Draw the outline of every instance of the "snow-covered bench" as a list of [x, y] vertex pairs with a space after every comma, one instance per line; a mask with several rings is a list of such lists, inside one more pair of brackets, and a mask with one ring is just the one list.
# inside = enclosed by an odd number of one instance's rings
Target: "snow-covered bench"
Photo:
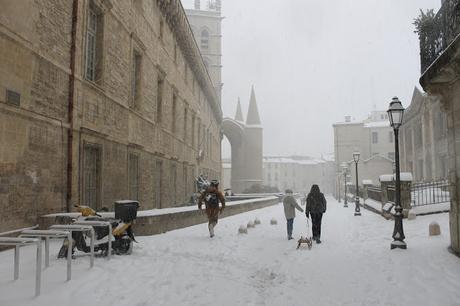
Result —
[[[94, 265], [94, 248], [95, 232], [93, 227], [89, 225], [87, 225], [69, 224], [71, 225], [52, 225], [49, 229], [67, 231], [71, 234], [73, 233], [71, 232], [90, 232], [90, 267], [91, 269]], [[70, 244], [72, 240], [70, 240], [69, 243], [69, 248], [72, 249], [72, 245]]]
[[[25, 230], [21, 232], [20, 237], [33, 238], [37, 238], [45, 240], [45, 267], [49, 267], [49, 240], [59, 238], [67, 238], [70, 244], [72, 240], [71, 231], [45, 230]], [[67, 281], [71, 280], [71, 263], [72, 249], [73, 248], [69, 247], [67, 257]]]
[[35, 296], [39, 296], [41, 287], [41, 264], [42, 260], [41, 239], [36, 238], [14, 237], [0, 237], [0, 245], [7, 246], [15, 246], [14, 257], [14, 280], [17, 280], [19, 277], [19, 251], [21, 246], [32, 245], [36, 245], [37, 249], [36, 254], [36, 266], [35, 289]]

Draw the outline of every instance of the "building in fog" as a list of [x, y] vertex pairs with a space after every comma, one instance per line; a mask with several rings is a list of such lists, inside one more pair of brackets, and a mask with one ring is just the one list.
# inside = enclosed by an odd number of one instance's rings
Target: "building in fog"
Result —
[[201, 52], [202, 57], [219, 99], [221, 99], [222, 89], [222, 36], [221, 25], [223, 18], [221, 14], [222, 2], [221, 0], [207, 0], [204, 8], [200, 0], [194, 0], [194, 9], [185, 9], [186, 13], [197, 43]]
[[222, 115], [218, 96], [179, 0], [125, 1], [93, 0], [81, 1], [40, 0], [36, 1], [2, 1], [0, 12], [0, 205], [0, 231], [36, 224], [38, 215], [70, 210], [73, 204], [80, 203], [99, 209], [104, 206], [111, 208], [114, 201], [127, 198], [141, 201], [142, 209], [170, 207], [181, 205], [189, 199], [194, 187], [194, 179], [198, 173], [205, 173], [212, 177], [219, 177], [221, 169], [221, 129]]
[[401, 163], [401, 169], [406, 172], [412, 172], [415, 181], [430, 181], [448, 178], [448, 171], [447, 158], [448, 154], [447, 141], [447, 120], [446, 115], [441, 109], [441, 105], [438, 98], [427, 95], [415, 87], [411, 103], [409, 107], [405, 110], [403, 124], [400, 129], [401, 153], [400, 157]]
[[343, 171], [342, 167], [343, 163], [347, 163], [352, 168], [351, 175], [354, 183], [355, 167], [353, 162], [353, 152], [358, 150], [361, 154], [359, 168], [363, 167], [363, 171], [359, 175], [359, 184], [365, 179], [372, 180], [375, 185], [379, 183], [376, 179], [382, 174], [386, 174], [393, 173], [394, 153], [394, 140], [393, 131], [390, 125], [386, 111], [373, 111], [368, 118], [362, 121], [353, 120], [350, 116], [345, 117], [345, 122], [334, 123], [334, 148], [336, 179], [336, 196], [343, 188]]
[[333, 160], [324, 158], [318, 159], [302, 156], [293, 156], [283, 157], [278, 156], [274, 157], [264, 157], [263, 161], [264, 185], [272, 187], [276, 187], [283, 192], [287, 189], [291, 189], [295, 192], [308, 193], [313, 184], [319, 185], [323, 193], [332, 193], [334, 188], [334, 183], [335, 173]]

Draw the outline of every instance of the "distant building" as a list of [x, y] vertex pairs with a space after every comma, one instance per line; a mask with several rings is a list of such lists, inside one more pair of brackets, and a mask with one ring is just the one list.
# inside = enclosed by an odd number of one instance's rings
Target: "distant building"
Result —
[[[352, 120], [351, 116], [346, 116], [344, 122], [335, 123], [333, 126], [334, 130], [334, 149], [336, 180], [336, 196], [343, 188], [343, 174], [342, 164], [345, 163], [352, 167], [350, 173], [354, 183], [355, 167], [353, 162], [353, 152], [358, 150], [361, 154], [360, 163], [358, 166], [359, 184], [365, 179], [372, 179], [374, 184], [378, 184], [377, 178], [382, 174], [393, 173], [394, 149], [394, 140], [392, 128], [391, 128], [386, 111], [373, 111], [366, 120], [358, 121]], [[371, 167], [369, 163], [378, 163], [378, 167]], [[364, 171], [360, 171], [362, 166]]]
[[403, 124], [400, 131], [401, 151], [400, 159], [401, 163], [401, 169], [406, 172], [412, 172], [415, 181], [430, 181], [440, 179], [446, 179], [448, 175], [448, 167], [447, 160], [448, 156], [447, 139], [447, 120], [446, 113], [441, 111], [441, 104], [438, 98], [430, 96], [421, 92], [418, 88], [415, 88], [410, 106], [405, 110]]
[[323, 158], [319, 159], [302, 156], [291, 156], [285, 157], [277, 156], [275, 157], [264, 157], [263, 161], [264, 185], [278, 188], [282, 192], [289, 188], [296, 192], [308, 193], [313, 184], [319, 185], [323, 193], [332, 193], [334, 188], [334, 163], [332, 159]]
[[195, 0], [194, 5], [194, 9], [186, 9], [186, 14], [189, 22], [202, 55], [202, 57], [217, 94], [220, 99], [222, 94], [222, 36], [221, 25], [223, 18], [221, 14], [222, 3], [221, 0], [207, 1], [207, 6], [204, 8], [201, 7], [201, 1]]

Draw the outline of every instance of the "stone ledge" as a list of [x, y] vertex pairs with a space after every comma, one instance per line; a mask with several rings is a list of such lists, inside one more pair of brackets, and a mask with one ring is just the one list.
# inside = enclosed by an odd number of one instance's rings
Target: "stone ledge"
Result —
[[[150, 214], [151, 211], [139, 211], [138, 215], [133, 228], [135, 235], [139, 236], [154, 235], [207, 222], [206, 215], [195, 208], [186, 207], [184, 211], [169, 212], [163, 213], [159, 210]], [[279, 197], [268, 197], [245, 200], [241, 201], [229, 202], [220, 218], [223, 218], [250, 211], [275, 205], [279, 203]], [[46, 229], [55, 224], [61, 224], [70, 223], [72, 218], [79, 215], [76, 213], [65, 213], [61, 214], [53, 214], [40, 217], [39, 224], [41, 229]], [[104, 214], [104, 215], [113, 216], [113, 213]]]

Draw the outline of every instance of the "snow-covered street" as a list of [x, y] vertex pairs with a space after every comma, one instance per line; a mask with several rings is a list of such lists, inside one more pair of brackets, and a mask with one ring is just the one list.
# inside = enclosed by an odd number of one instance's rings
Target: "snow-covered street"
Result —
[[[52, 258], [50, 267], [44, 271], [42, 282], [42, 296], [33, 298], [34, 260], [34, 248], [22, 248], [20, 280], [12, 282], [13, 251], [0, 252], [0, 306], [17, 305], [218, 305], [460, 305], [460, 259], [448, 253], [449, 238], [448, 231], [448, 213], [421, 217], [411, 221], [404, 221], [408, 250], [390, 250], [393, 222], [365, 210], [361, 217], [354, 217], [352, 204], [348, 209], [329, 197], [328, 210], [323, 219], [322, 245], [314, 244], [311, 250], [306, 249], [296, 250], [296, 240], [287, 241], [282, 204], [220, 220], [216, 230], [216, 237], [210, 239], [207, 234], [207, 226], [203, 224], [150, 237], [139, 237], [132, 256], [117, 256], [109, 261], [98, 257], [93, 270], [88, 269], [88, 257], [78, 258], [73, 264], [73, 280], [65, 283], [65, 261]], [[298, 238], [306, 232], [306, 221], [303, 214], [297, 214], [294, 224], [294, 236]], [[263, 223], [251, 229], [247, 235], [238, 234], [238, 227], [258, 217]], [[442, 236], [428, 237], [428, 224], [436, 220], [441, 226]], [[270, 225], [270, 218], [278, 219], [278, 225]], [[57, 242], [53, 244], [53, 255], [59, 246]]]

